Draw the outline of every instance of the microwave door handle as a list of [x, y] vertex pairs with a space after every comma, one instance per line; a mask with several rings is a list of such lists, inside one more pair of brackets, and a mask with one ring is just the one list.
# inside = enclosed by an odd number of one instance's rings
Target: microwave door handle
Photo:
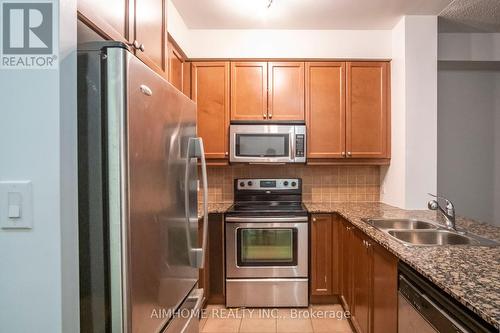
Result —
[[295, 135], [293, 131], [289, 136], [290, 154], [290, 158], [292, 161], [295, 160]]

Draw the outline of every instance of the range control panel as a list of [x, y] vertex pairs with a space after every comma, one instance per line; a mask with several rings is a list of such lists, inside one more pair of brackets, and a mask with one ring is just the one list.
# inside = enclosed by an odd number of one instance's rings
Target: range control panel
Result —
[[238, 190], [281, 190], [300, 189], [300, 179], [295, 178], [293, 179], [237, 179], [236, 181]]

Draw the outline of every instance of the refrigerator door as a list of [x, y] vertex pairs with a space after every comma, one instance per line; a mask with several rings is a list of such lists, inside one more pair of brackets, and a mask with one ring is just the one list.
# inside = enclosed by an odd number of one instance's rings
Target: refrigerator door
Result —
[[[198, 268], [191, 258], [190, 251], [198, 242], [197, 197], [197, 160], [190, 158], [189, 143], [196, 134], [196, 105], [162, 78], [129, 53], [122, 50], [117, 50], [126, 54], [127, 96], [128, 114], [126, 134], [127, 139], [128, 173], [128, 216], [126, 228], [128, 261], [125, 269], [128, 279], [125, 291], [129, 311], [128, 332], [159, 332], [171, 318], [171, 311], [178, 309], [198, 281]], [[186, 183], [186, 164], [189, 166], [189, 178]], [[185, 203], [186, 192], [184, 187], [188, 184], [188, 199]], [[191, 218], [186, 219], [186, 206]], [[155, 311], [162, 310], [161, 316], [155, 315]]]

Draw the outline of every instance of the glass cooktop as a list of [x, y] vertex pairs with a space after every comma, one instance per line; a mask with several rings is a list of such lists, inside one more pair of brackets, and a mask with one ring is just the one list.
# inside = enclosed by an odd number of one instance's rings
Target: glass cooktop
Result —
[[304, 206], [301, 202], [273, 201], [259, 202], [257, 201], [250, 202], [238, 202], [232, 205], [227, 212], [236, 214], [241, 213], [245, 214], [248, 213], [256, 213], [260, 214], [271, 213], [307, 213], [307, 212]]

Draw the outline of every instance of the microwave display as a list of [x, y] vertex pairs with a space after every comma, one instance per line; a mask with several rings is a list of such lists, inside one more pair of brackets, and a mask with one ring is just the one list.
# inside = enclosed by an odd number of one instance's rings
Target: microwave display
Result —
[[236, 155], [246, 157], [284, 157], [289, 156], [289, 134], [236, 134]]

